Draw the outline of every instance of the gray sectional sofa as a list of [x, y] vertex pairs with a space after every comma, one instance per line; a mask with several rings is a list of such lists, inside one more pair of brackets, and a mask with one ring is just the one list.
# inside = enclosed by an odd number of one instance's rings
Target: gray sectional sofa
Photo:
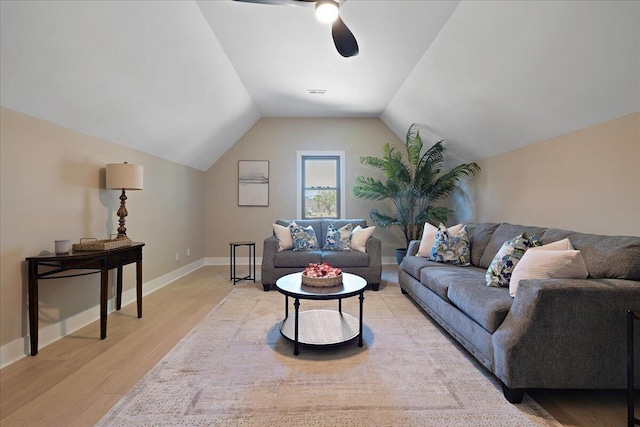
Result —
[[[416, 255], [420, 241], [411, 242], [407, 255], [398, 268], [400, 288], [413, 299], [439, 324], [502, 382], [504, 395], [511, 403], [520, 403], [527, 388], [564, 389], [622, 389], [626, 387], [626, 310], [640, 311], [640, 237], [592, 235], [564, 230], [507, 224], [484, 223], [468, 225], [472, 266], [462, 267], [434, 262]], [[485, 271], [504, 242], [525, 232], [537, 235], [544, 244], [568, 238], [575, 248], [581, 251], [589, 274], [588, 279], [539, 279], [521, 280], [514, 298], [510, 297], [508, 288], [485, 286]], [[640, 334], [635, 334], [635, 360], [640, 360]], [[640, 376], [636, 376], [636, 386], [640, 385]]]
[[[381, 243], [380, 239], [370, 236], [366, 243], [366, 252], [354, 251], [332, 251], [320, 250], [296, 251], [290, 250], [278, 251], [278, 240], [275, 234], [264, 240], [261, 273], [261, 278], [264, 290], [268, 291], [278, 278], [288, 274], [302, 271], [310, 263], [326, 262], [335, 267], [341, 267], [343, 271], [361, 276], [374, 291], [378, 290], [381, 279], [382, 268]], [[316, 220], [295, 220], [296, 224], [303, 227], [312, 226], [321, 248], [325, 242], [328, 226], [332, 222], [338, 229], [350, 223], [355, 227], [359, 225], [363, 228], [368, 227], [365, 219], [318, 219]], [[292, 220], [277, 220], [276, 224], [287, 227]]]

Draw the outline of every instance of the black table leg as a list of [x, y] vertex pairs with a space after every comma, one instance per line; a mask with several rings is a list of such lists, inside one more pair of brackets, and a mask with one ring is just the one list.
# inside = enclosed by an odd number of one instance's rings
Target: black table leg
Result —
[[101, 277], [100, 304], [100, 335], [101, 339], [105, 339], [107, 334], [107, 310], [108, 288], [108, 270], [104, 268], [101, 272]]
[[295, 329], [294, 338], [295, 336], [294, 343], [294, 355], [298, 355], [299, 353], [298, 347], [299, 323], [299, 307], [300, 303], [298, 298], [296, 298], [294, 303], [295, 313]]
[[136, 261], [136, 284], [137, 312], [138, 318], [142, 318], [142, 301], [143, 285], [142, 264], [142, 260]]
[[120, 310], [121, 309], [122, 297], [122, 290], [123, 274], [123, 270], [122, 266], [118, 266], [116, 270], [117, 271], [116, 276], [117, 277], [116, 284], [116, 310]]
[[364, 292], [361, 292], [359, 298], [360, 303], [359, 312], [360, 310], [359, 317], [359, 335], [358, 346], [361, 347], [363, 346], [363, 310]]
[[236, 252], [237, 246], [234, 246], [233, 257], [233, 269], [234, 285], [239, 281], [237, 278], [236, 266], [237, 258]]
[[285, 295], [285, 321], [288, 317], [288, 296]]
[[29, 262], [29, 299], [28, 304], [30, 332], [30, 347], [31, 355], [34, 356], [38, 354], [38, 325], [39, 321], [38, 302], [38, 286], [37, 271], [38, 267], [35, 262]]

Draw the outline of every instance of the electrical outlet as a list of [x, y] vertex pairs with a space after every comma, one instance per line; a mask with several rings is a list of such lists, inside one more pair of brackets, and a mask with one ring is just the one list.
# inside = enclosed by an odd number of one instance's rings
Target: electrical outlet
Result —
[[188, 247], [187, 251], [187, 253], [186, 251], [188, 258], [190, 255], [190, 250]]
[[176, 256], [175, 259], [177, 263], [179, 260], [179, 253], [176, 253]]

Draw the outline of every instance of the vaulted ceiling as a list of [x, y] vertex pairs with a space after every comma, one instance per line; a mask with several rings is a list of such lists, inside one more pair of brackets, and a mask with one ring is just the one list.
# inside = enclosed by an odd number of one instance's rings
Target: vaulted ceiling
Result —
[[380, 117], [401, 139], [411, 123], [419, 123], [431, 140], [444, 138], [454, 143], [460, 156], [470, 160], [487, 157], [640, 110], [640, 1], [385, 1], [349, 0], [342, 4], [340, 15], [359, 41], [360, 55], [350, 58], [340, 57], [331, 42], [330, 26], [316, 21], [311, 4], [306, 7], [265, 5], [228, 1], [4, 1], [0, 1], [0, 105], [100, 138], [205, 171], [261, 117]]

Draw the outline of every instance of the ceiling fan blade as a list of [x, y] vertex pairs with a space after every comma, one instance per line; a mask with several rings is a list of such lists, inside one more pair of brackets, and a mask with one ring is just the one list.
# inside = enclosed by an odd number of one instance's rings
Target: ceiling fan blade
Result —
[[307, 0], [235, 0], [233, 1], [241, 2], [257, 4], [280, 5], [284, 5], [289, 6], [293, 5], [296, 6], [300, 6], [302, 1], [303, 4]]
[[339, 53], [344, 57], [349, 57], [358, 55], [359, 51], [358, 44], [353, 34], [344, 23], [339, 16], [332, 25], [332, 35], [335, 46]]

